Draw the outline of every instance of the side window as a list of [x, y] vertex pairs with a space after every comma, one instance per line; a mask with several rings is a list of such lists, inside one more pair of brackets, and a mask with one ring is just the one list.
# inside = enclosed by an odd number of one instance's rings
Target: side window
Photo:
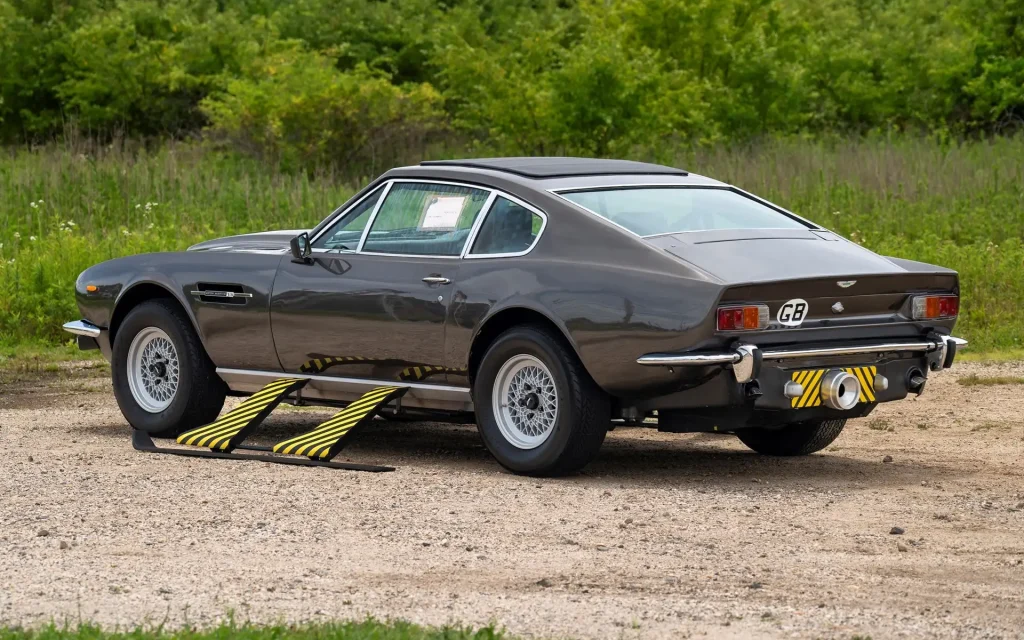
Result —
[[459, 256], [466, 242], [471, 228], [489, 194], [486, 190], [450, 185], [423, 183], [399, 183], [394, 184], [383, 202], [367, 237], [363, 250], [367, 252], [424, 255]]
[[356, 250], [363, 232], [372, 213], [384, 190], [383, 185], [369, 195], [322, 234], [313, 244], [313, 248], [333, 250]]
[[530, 248], [539, 233], [543, 223], [541, 216], [505, 198], [499, 196], [495, 200], [482, 225], [470, 253], [474, 255], [506, 254], [523, 252]]

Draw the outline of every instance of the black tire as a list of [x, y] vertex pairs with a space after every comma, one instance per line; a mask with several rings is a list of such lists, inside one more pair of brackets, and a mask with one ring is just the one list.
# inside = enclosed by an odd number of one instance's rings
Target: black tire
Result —
[[837, 439], [846, 424], [846, 419], [836, 419], [795, 423], [778, 430], [760, 429], [748, 429], [737, 431], [737, 435], [744, 444], [758, 453], [776, 456], [799, 456], [811, 454], [823, 449]]
[[[191, 429], [214, 421], [223, 407], [227, 389], [225, 384], [217, 374], [191, 323], [177, 304], [171, 300], [157, 299], [145, 302], [130, 311], [116, 333], [112, 351], [112, 374], [114, 393], [123, 415], [134, 428], [161, 437], [172, 437]], [[169, 405], [157, 413], [152, 413], [141, 406], [132, 393], [128, 378], [128, 357], [132, 342], [140, 332], [151, 327], [162, 329], [170, 339], [178, 358], [178, 386]]]
[[[534, 476], [555, 476], [569, 474], [582, 468], [595, 457], [606, 435], [610, 421], [610, 406], [608, 397], [591, 378], [576, 355], [560, 336], [543, 326], [526, 325], [510, 329], [496, 339], [484, 355], [474, 380], [473, 393], [478, 429], [487, 448], [503, 467], [516, 473]], [[557, 407], [554, 424], [546, 441], [532, 449], [518, 448], [502, 434], [493, 409], [492, 394], [498, 373], [506, 362], [518, 355], [529, 355], [541, 361], [549, 370], [557, 396]]]

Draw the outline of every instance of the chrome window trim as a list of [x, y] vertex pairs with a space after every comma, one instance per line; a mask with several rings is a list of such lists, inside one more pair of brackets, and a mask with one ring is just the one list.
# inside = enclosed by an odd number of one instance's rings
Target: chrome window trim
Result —
[[[535, 248], [547, 227], [548, 223], [548, 214], [535, 206], [502, 190], [477, 184], [463, 182], [426, 178], [394, 178], [382, 182], [378, 189], [383, 187], [383, 191], [371, 214], [356, 249], [348, 250], [317, 248], [310, 249], [313, 254], [328, 255], [372, 255], [390, 257], [405, 257], [455, 259], [480, 259], [518, 257], [528, 254]], [[404, 254], [369, 251], [363, 250], [370, 231], [388, 194], [395, 183], [434, 184], [462, 187], [487, 192], [488, 196], [475, 219], [465, 243], [458, 255], [418, 254]], [[471, 253], [481, 227], [492, 208], [497, 197], [502, 197], [523, 207], [541, 217], [542, 224], [532, 244], [525, 250], [520, 252], [496, 254], [475, 254]], [[310, 240], [311, 244], [378, 190], [374, 189], [348, 207], [334, 215], [319, 233]], [[588, 210], [586, 211], [607, 222], [611, 222]], [[575, 187], [566, 190], [577, 190]]]
[[459, 260], [461, 256], [457, 255], [425, 254], [414, 254], [410, 253], [406, 254], [365, 251], [359, 251], [358, 255], [390, 257], [415, 258], [431, 258], [442, 259]]
[[360, 198], [350, 206], [340, 211], [337, 210], [328, 217], [329, 221], [317, 234], [310, 239], [311, 252], [326, 252], [335, 251], [321, 248], [313, 248], [312, 246], [317, 240], [331, 229], [335, 223], [341, 220], [350, 212], [357, 207], [369, 197], [375, 193], [384, 185], [385, 189], [378, 204], [382, 201], [388, 190], [390, 181], [383, 183]]
[[361, 253], [370, 231], [384, 202], [389, 194], [394, 183], [393, 180], [386, 183], [384, 191], [376, 204], [364, 229], [361, 235], [360, 240], [357, 246], [356, 253]]
[[581, 210], [617, 227], [638, 238], [646, 238], [677, 233], [692, 233], [716, 230], [666, 232], [644, 236], [637, 233], [613, 221], [590, 209], [567, 198], [563, 194], [575, 192], [619, 190], [650, 188], [727, 190], [746, 197], [775, 211], [793, 219], [807, 226], [807, 230], [829, 231], [815, 223], [799, 216], [786, 209], [737, 187], [728, 184], [716, 185], [700, 185], [649, 183], [623, 183], [593, 186], [552, 188], [548, 192], [562, 199]]
[[[365, 230], [356, 253], [364, 255], [372, 255], [398, 257], [436, 258], [447, 259], [461, 259], [464, 253], [466, 244], [456, 255], [424, 254], [401, 254], [369, 251], [363, 250], [370, 231], [385, 200], [394, 183], [437, 184], [467, 188], [487, 193], [487, 197], [474, 221], [474, 225], [470, 227], [470, 234], [489, 204], [493, 200], [495, 189], [472, 184], [449, 181], [429, 179], [397, 178], [389, 181], [388, 190], [378, 203]], [[467, 244], [470, 237], [467, 235]]]
[[471, 227], [470, 232], [464, 245], [460, 251], [460, 258], [465, 258], [470, 249], [475, 242], [480, 228], [493, 206], [498, 196], [497, 191], [492, 190]]
[[[538, 208], [516, 197], [501, 191], [495, 191], [489, 207], [479, 216], [480, 222], [475, 227], [464, 249], [463, 257], [467, 259], [483, 259], [517, 257], [529, 254], [537, 245], [547, 226], [548, 220], [547, 214]], [[502, 197], [528, 210], [542, 219], [541, 227], [533, 241], [527, 249], [517, 252], [486, 254], [478, 254], [472, 253], [479, 231], [488, 215], [490, 215], [497, 197]]]

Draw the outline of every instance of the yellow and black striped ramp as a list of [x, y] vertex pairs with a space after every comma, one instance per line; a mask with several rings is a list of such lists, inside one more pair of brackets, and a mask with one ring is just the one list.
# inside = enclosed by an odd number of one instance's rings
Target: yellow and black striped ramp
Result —
[[309, 379], [283, 378], [270, 383], [213, 423], [203, 426], [180, 435], [176, 440], [180, 444], [199, 446], [229, 452], [239, 445], [252, 430], [265, 420], [277, 405], [291, 393], [305, 386]]
[[372, 420], [378, 409], [407, 392], [409, 387], [384, 386], [376, 388], [364, 394], [344, 409], [311, 431], [274, 445], [273, 453], [304, 455], [312, 459], [330, 460], [339, 453], [343, 446], [345, 437], [352, 434], [356, 429]]
[[[800, 397], [791, 399], [791, 408], [805, 408], [816, 407], [822, 404], [820, 393], [821, 381], [824, 375], [829, 369], [813, 369], [792, 372], [792, 380], [804, 386], [804, 392]], [[841, 368], [845, 372], [856, 377], [860, 383], [860, 391], [859, 402], [863, 403], [876, 402], [873, 383], [877, 370], [876, 366], [865, 366], [863, 367], [851, 367]]]

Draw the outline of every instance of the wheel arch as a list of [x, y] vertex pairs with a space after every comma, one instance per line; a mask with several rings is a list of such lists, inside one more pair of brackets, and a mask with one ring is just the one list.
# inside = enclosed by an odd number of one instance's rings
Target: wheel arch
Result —
[[113, 345], [118, 329], [131, 310], [143, 303], [150, 300], [161, 299], [170, 301], [174, 304], [185, 314], [200, 340], [203, 344], [203, 338], [191, 309], [176, 296], [170, 288], [160, 283], [149, 281], [142, 281], [134, 283], [123, 289], [114, 305], [109, 325], [109, 336], [110, 344]]
[[526, 325], [539, 325], [549, 328], [557, 335], [561, 337], [578, 359], [583, 362], [578, 349], [566, 327], [545, 313], [533, 308], [522, 306], [512, 306], [499, 310], [488, 317], [483, 321], [473, 337], [470, 348], [468, 362], [468, 373], [471, 386], [475, 380], [476, 373], [486, 351], [500, 335], [512, 327]]

